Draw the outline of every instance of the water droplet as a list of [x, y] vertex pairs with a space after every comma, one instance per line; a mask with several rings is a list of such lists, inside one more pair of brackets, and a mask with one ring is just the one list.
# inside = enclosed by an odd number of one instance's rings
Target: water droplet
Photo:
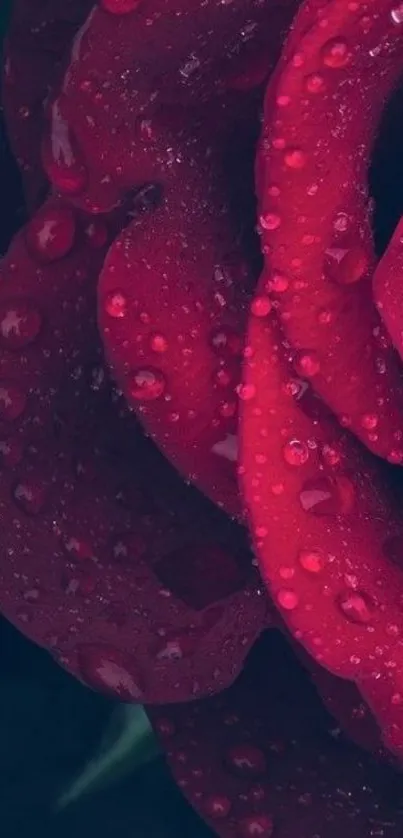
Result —
[[218, 356], [240, 356], [242, 353], [243, 343], [241, 335], [229, 327], [223, 326], [214, 329], [210, 335], [209, 342], [211, 347]]
[[20, 417], [24, 411], [26, 406], [26, 396], [17, 386], [11, 383], [0, 382], [0, 419], [12, 421]]
[[100, 0], [100, 5], [103, 10], [108, 12], [112, 14], [121, 15], [127, 14], [132, 12], [136, 10], [140, 6], [141, 0]]
[[307, 159], [305, 152], [300, 149], [296, 148], [289, 148], [284, 151], [284, 161], [286, 165], [290, 168], [295, 169], [302, 169], [306, 165]]
[[299, 600], [297, 594], [291, 589], [284, 589], [279, 590], [276, 595], [277, 601], [280, 607], [287, 611], [293, 611], [299, 605]]
[[204, 810], [207, 816], [213, 819], [221, 819], [227, 817], [231, 809], [232, 804], [230, 799], [222, 795], [210, 795], [205, 799], [204, 806]]
[[95, 558], [95, 552], [90, 542], [87, 541], [80, 538], [62, 536], [62, 540], [63, 546], [69, 558], [77, 562], [87, 561]]
[[250, 401], [255, 397], [256, 393], [256, 387], [251, 384], [243, 384], [238, 387], [237, 390], [239, 397], [242, 401]]
[[166, 337], [161, 333], [156, 333], [150, 336], [150, 346], [153, 351], [159, 354], [165, 353], [168, 349], [168, 341]]
[[323, 570], [324, 566], [324, 559], [323, 554], [316, 550], [303, 550], [298, 554], [298, 559], [299, 563], [303, 569], [310, 573], [315, 574], [319, 573]]
[[331, 445], [325, 444], [322, 449], [321, 454], [323, 462], [330, 467], [334, 467], [340, 463], [341, 459], [341, 455], [339, 451]]
[[116, 319], [123, 319], [127, 313], [127, 299], [124, 293], [118, 289], [108, 294], [105, 300], [105, 310], [109, 316]]
[[252, 302], [251, 307], [251, 311], [254, 316], [259, 317], [266, 317], [270, 312], [272, 308], [272, 304], [269, 298], [264, 296], [256, 296]]
[[339, 37], [334, 37], [325, 43], [321, 51], [322, 60], [324, 65], [332, 69], [344, 68], [348, 64], [351, 55], [347, 41]]
[[42, 318], [37, 308], [28, 302], [23, 300], [5, 300], [0, 306], [0, 342], [6, 348], [12, 350], [18, 350], [34, 342], [40, 331], [42, 323]]
[[269, 815], [261, 814], [255, 814], [241, 819], [238, 824], [237, 831], [240, 838], [269, 838], [273, 835], [274, 827], [273, 820]]
[[73, 248], [76, 232], [76, 220], [73, 211], [66, 207], [45, 207], [37, 212], [35, 216], [29, 223], [26, 229], [26, 239], [28, 248], [35, 257], [45, 262], [51, 262], [59, 260], [66, 256]]
[[373, 613], [373, 604], [370, 598], [363, 592], [356, 590], [347, 590], [337, 597], [337, 603], [344, 616], [351, 622], [359, 624], [366, 624], [371, 621]]
[[140, 675], [131, 658], [126, 654], [106, 645], [89, 644], [80, 646], [77, 650], [78, 663], [83, 680], [95, 689], [128, 702], [135, 702], [141, 700], [143, 693]]
[[370, 431], [375, 429], [379, 422], [379, 417], [375, 414], [364, 414], [361, 419], [361, 424], [363, 428]]
[[268, 214], [260, 215], [259, 222], [262, 229], [268, 231], [275, 231], [280, 227], [281, 223], [281, 219], [279, 215], [274, 213], [266, 213]]
[[252, 745], [246, 744], [242, 744], [232, 747], [228, 752], [226, 758], [226, 763], [229, 769], [234, 773], [240, 776], [249, 778], [258, 777], [266, 773], [267, 769], [267, 763], [265, 755], [262, 750]]
[[51, 107], [51, 121], [49, 137], [45, 139], [42, 150], [42, 159], [45, 170], [52, 184], [62, 193], [73, 195], [80, 193], [85, 187], [87, 180], [87, 170], [79, 154], [77, 145], [69, 126], [62, 113], [63, 100], [57, 99]]
[[130, 386], [130, 394], [132, 398], [141, 401], [152, 401], [157, 399], [162, 396], [166, 388], [166, 381], [162, 372], [154, 368], [148, 367], [139, 369], [132, 374]]
[[33, 515], [37, 515], [42, 511], [46, 498], [46, 493], [43, 485], [40, 484], [31, 480], [20, 482], [14, 487], [13, 496], [19, 508], [23, 510], [26, 514]]
[[304, 86], [307, 93], [314, 94], [320, 94], [324, 92], [326, 88], [326, 83], [323, 75], [317, 73], [313, 73], [306, 76], [304, 82]]
[[311, 378], [318, 374], [320, 370], [320, 362], [317, 353], [313, 351], [303, 350], [298, 353], [293, 364], [298, 375], [300, 375], [305, 378]]
[[324, 476], [309, 480], [304, 483], [299, 495], [302, 508], [307, 512], [317, 515], [332, 515], [349, 514], [353, 510], [355, 503], [355, 491], [354, 486], [349, 478], [342, 476], [333, 478]]
[[309, 456], [309, 450], [307, 445], [303, 442], [297, 439], [291, 439], [283, 446], [283, 455], [286, 462], [292, 466], [302, 466], [307, 463]]
[[191, 636], [189, 632], [166, 636], [163, 642], [158, 645], [155, 656], [158, 661], [168, 663], [183, 659], [185, 657], [193, 653], [197, 644], [197, 638]]
[[92, 219], [85, 228], [85, 234], [88, 242], [95, 250], [103, 247], [107, 244], [109, 236], [108, 229], [104, 221], [100, 219]]
[[288, 289], [289, 285], [289, 279], [284, 274], [278, 273], [274, 273], [270, 278], [267, 283], [267, 290], [271, 291], [275, 293], [284, 293]]

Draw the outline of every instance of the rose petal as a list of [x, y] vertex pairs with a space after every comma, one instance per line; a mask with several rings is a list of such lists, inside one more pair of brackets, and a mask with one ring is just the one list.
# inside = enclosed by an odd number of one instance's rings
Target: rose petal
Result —
[[[273, 5], [273, 0], [257, 4], [248, 0], [234, 0], [230, 3], [203, 4], [181, 0], [158, 0], [151, 9], [147, 3], [137, 3], [131, 13], [111, 14], [101, 8], [92, 12], [73, 43], [70, 64], [63, 83], [61, 100], [50, 114], [50, 137], [60, 136], [61, 118], [68, 127], [71, 143], [76, 142], [78, 155], [87, 172], [86, 184], [77, 187], [76, 201], [92, 211], [111, 208], [122, 194], [142, 177], [146, 181], [151, 179], [146, 167], [142, 174], [141, 158], [153, 141], [152, 121], [161, 108], [199, 106], [202, 100], [211, 100], [229, 90], [235, 91], [240, 111], [244, 94], [265, 79], [275, 63], [286, 27], [290, 23], [297, 0]], [[62, 187], [54, 157], [49, 139], [43, 152], [48, 175], [58, 189]]]
[[287, 648], [271, 633], [262, 637], [248, 659], [245, 671], [230, 689], [221, 695], [202, 702], [151, 709], [150, 716], [165, 749], [170, 767], [184, 795], [218, 835], [224, 838], [269, 838], [273, 835], [283, 838], [310, 838], [317, 834], [323, 838], [383, 835], [388, 838], [402, 834], [402, 816], [400, 804], [400, 778], [390, 769], [378, 766], [366, 755], [344, 741], [333, 739], [332, 725], [309, 684]]
[[4, 45], [4, 63], [2, 91], [2, 103], [5, 113], [9, 135], [13, 150], [22, 170], [28, 207], [33, 209], [39, 206], [47, 189], [47, 182], [41, 165], [40, 145], [44, 124], [44, 103], [54, 85], [60, 80], [61, 62], [74, 35], [85, 19], [93, 3], [91, 0], [40, 0], [33, 3], [29, 0], [17, 0], [13, 3], [11, 19]]
[[[119, 386], [153, 438], [178, 469], [231, 515], [241, 515], [236, 474], [237, 455], [238, 399], [244, 316], [251, 288], [243, 231], [233, 216], [234, 166], [225, 171], [222, 161], [231, 157], [232, 161], [250, 159], [250, 124], [254, 115], [257, 124], [256, 102], [250, 102], [239, 119], [229, 119], [226, 100], [215, 111], [215, 132], [212, 140], [210, 124], [204, 127], [205, 113], [193, 113], [191, 133], [180, 130], [177, 137], [160, 128], [154, 154], [159, 164], [163, 195], [163, 203], [140, 224], [135, 220], [113, 244], [101, 275], [99, 293], [99, 320], [107, 355]], [[238, 176], [240, 182], [245, 168], [238, 163]]]
[[[91, 685], [127, 700], [183, 700], [223, 688], [237, 676], [244, 658], [267, 619], [267, 605], [247, 550], [242, 548], [238, 530], [231, 535], [227, 524], [182, 486], [138, 432], [110, 392], [95, 322], [97, 274], [104, 258], [105, 244], [114, 230], [113, 220], [88, 218], [55, 199], [48, 202], [16, 239], [1, 267], [0, 304], [0, 492], [2, 560], [0, 571], [0, 610], [32, 639], [49, 648], [68, 669]], [[200, 574], [196, 600], [190, 583], [192, 560], [196, 544], [195, 572]]]
[[[402, 36], [390, 3], [380, 1], [373, 12], [363, 16], [360, 4], [353, 8], [349, 2], [331, 2], [318, 12], [316, 25], [294, 47], [294, 51], [268, 94], [265, 126], [258, 169], [261, 196], [260, 225], [268, 257], [267, 271], [261, 289], [274, 295], [286, 335], [297, 350], [296, 367], [348, 427], [373, 451], [396, 463], [403, 460], [401, 445], [402, 389], [400, 372], [372, 302], [368, 280], [374, 259], [365, 187], [370, 149], [383, 106], [402, 70]], [[312, 9], [309, 3], [305, 12], [311, 22]], [[329, 133], [329, 125], [339, 126]], [[301, 28], [305, 9], [300, 14]], [[383, 69], [379, 75], [380, 55]]]
[[[403, 754], [403, 701], [401, 628], [402, 572], [396, 561], [390, 561], [392, 543], [398, 556], [402, 529], [401, 515], [385, 485], [379, 465], [328, 417], [314, 416], [305, 409], [308, 392], [304, 383], [297, 379], [283, 357], [284, 349], [270, 321], [251, 317], [243, 383], [252, 397], [243, 403], [241, 455], [244, 490], [262, 573], [287, 625], [316, 661], [330, 669], [333, 673], [354, 681], [375, 714], [388, 747]], [[286, 357], [291, 363], [294, 357], [288, 351]]]

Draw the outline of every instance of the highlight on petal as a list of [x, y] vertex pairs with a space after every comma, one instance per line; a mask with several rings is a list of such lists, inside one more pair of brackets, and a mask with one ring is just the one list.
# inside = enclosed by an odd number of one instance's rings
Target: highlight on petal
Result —
[[170, 768], [184, 795], [220, 838], [270, 838], [275, 835], [279, 838], [310, 838], [314, 835], [330, 838], [383, 835], [387, 838], [399, 838], [402, 828], [400, 778], [389, 768], [381, 766], [342, 737], [335, 738], [332, 731], [333, 726], [307, 679], [284, 642], [270, 632], [263, 636], [248, 658], [245, 670], [233, 686], [219, 696], [204, 701], [149, 709], [149, 715], [166, 754]]
[[44, 107], [51, 90], [62, 78], [62, 64], [74, 36], [94, 4], [91, 0], [41, 0], [34, 2], [30, 0], [15, 0], [12, 5], [11, 18], [3, 48], [2, 101], [12, 148], [21, 168], [28, 207], [31, 211], [39, 206], [47, 191], [46, 177], [41, 164], [40, 148], [42, 133], [44, 129]]
[[[401, 442], [402, 408], [402, 380], [396, 356], [385, 333], [372, 300], [369, 281], [374, 265], [369, 205], [366, 182], [372, 144], [383, 107], [398, 80], [403, 66], [401, 26], [390, 2], [379, 2], [364, 14], [361, 5], [337, 1], [319, 5], [312, 21], [312, 3], [304, 4], [297, 20], [298, 41], [293, 31], [280, 68], [268, 90], [257, 171], [260, 200], [259, 222], [266, 258], [266, 269], [259, 293], [269, 293], [276, 304], [284, 332], [297, 353], [295, 360], [296, 373], [312, 385], [345, 426], [349, 428], [375, 453], [396, 464], [403, 461]], [[304, 31], [304, 17], [311, 26]]]

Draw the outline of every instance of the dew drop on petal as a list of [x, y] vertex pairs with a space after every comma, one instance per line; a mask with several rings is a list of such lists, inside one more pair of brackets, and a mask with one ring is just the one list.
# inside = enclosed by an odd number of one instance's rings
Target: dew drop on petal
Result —
[[302, 466], [307, 463], [309, 456], [309, 447], [304, 443], [297, 439], [291, 439], [283, 446], [283, 455], [286, 462], [292, 466]]
[[316, 550], [302, 550], [298, 556], [298, 560], [300, 565], [303, 569], [309, 573], [315, 574], [319, 573], [323, 570], [324, 566], [324, 559], [323, 554]]
[[274, 826], [272, 818], [269, 815], [262, 814], [255, 814], [240, 820], [237, 828], [237, 832], [240, 838], [271, 838], [274, 831]]
[[59, 260], [66, 256], [73, 248], [76, 232], [76, 223], [75, 216], [72, 210], [68, 208], [58, 208], [54, 207], [41, 209], [29, 223], [26, 229], [26, 237], [27, 245], [31, 253], [42, 261], [51, 262]]
[[108, 294], [105, 300], [105, 310], [108, 315], [113, 318], [118, 319], [124, 318], [127, 313], [127, 299], [124, 293], [118, 289]]
[[325, 43], [321, 51], [322, 60], [324, 65], [332, 69], [344, 68], [348, 63], [351, 55], [347, 41], [339, 37], [334, 37]]
[[280, 607], [287, 611], [293, 611], [299, 605], [299, 600], [297, 594], [291, 589], [284, 589], [279, 590], [276, 595], [277, 601]]
[[338, 606], [346, 618], [351, 622], [359, 624], [366, 624], [371, 621], [373, 614], [373, 604], [369, 597], [363, 592], [356, 590], [347, 590], [338, 596], [337, 601]]
[[289, 148], [284, 151], [284, 161], [286, 166], [292, 169], [302, 169], [306, 165], [307, 159], [305, 152], [300, 149], [296, 148]]
[[130, 385], [130, 393], [133, 398], [142, 401], [152, 401], [157, 399], [162, 396], [166, 388], [166, 380], [162, 372], [154, 368], [148, 367], [138, 369], [132, 373]]
[[303, 350], [297, 354], [294, 362], [294, 366], [297, 374], [305, 378], [311, 378], [318, 374], [320, 370], [320, 362], [317, 353], [313, 351], [305, 351]]
[[35, 341], [40, 331], [42, 323], [42, 316], [36, 307], [27, 301], [20, 299], [14, 300], [5, 300], [0, 306], [0, 343], [6, 348], [12, 350], [17, 350], [29, 345]]
[[231, 772], [244, 777], [258, 777], [266, 773], [267, 767], [267, 763], [265, 755], [262, 750], [252, 745], [246, 744], [242, 744], [232, 747], [227, 753], [226, 760], [226, 764]]
[[213, 819], [218, 819], [226, 818], [229, 814], [232, 806], [231, 801], [228, 797], [221, 795], [209, 795], [204, 802], [204, 810], [207, 816]]

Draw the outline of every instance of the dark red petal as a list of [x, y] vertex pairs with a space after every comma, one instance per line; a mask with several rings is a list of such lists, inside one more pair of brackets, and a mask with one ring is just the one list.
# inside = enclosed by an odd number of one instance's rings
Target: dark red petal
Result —
[[[260, 226], [267, 255], [267, 269], [261, 293], [269, 291], [275, 297], [286, 335], [299, 353], [296, 362], [297, 373], [306, 378], [340, 418], [370, 449], [394, 462], [403, 460], [401, 440], [402, 408], [401, 376], [394, 354], [384, 334], [371, 297], [369, 278], [374, 261], [366, 187], [368, 157], [383, 105], [399, 77], [403, 64], [402, 41], [397, 14], [388, 1], [379, 2], [364, 15], [361, 5], [335, 0], [317, 12], [316, 23], [296, 45], [293, 39], [293, 53], [267, 94], [266, 120], [258, 169], [261, 198]], [[299, 25], [303, 31], [304, 12], [311, 23], [313, 9], [310, 3], [300, 12]], [[338, 126], [329, 132], [329, 125]]]
[[[178, 469], [231, 515], [241, 515], [236, 474], [238, 407], [244, 317], [251, 285], [242, 234], [232, 215], [228, 177], [221, 162], [225, 156], [238, 160], [244, 150], [244, 137], [251, 114], [258, 118], [253, 101], [238, 121], [233, 117], [226, 126], [227, 111], [225, 107], [215, 109], [216, 132], [213, 140], [202, 124], [206, 114], [193, 112], [191, 134], [181, 131], [178, 138], [160, 129], [155, 155], [160, 161], [161, 177], [164, 188], [162, 204], [139, 225], [137, 219], [118, 237], [110, 251], [100, 278], [99, 299], [99, 320], [108, 359], [118, 384], [148, 431]], [[163, 164], [165, 147], [169, 147], [169, 159]]]
[[[180, 484], [152, 446], [147, 445], [112, 393], [105, 373], [96, 325], [96, 282], [113, 222], [75, 214], [75, 235], [71, 237], [72, 211], [60, 201], [52, 199], [16, 238], [1, 268], [0, 301], [0, 495], [2, 559], [0, 570], [0, 610], [33, 640], [49, 648], [65, 666], [88, 683], [127, 700], [167, 701], [188, 699], [223, 688], [235, 678], [250, 647], [266, 622], [267, 606], [248, 552], [240, 547], [240, 532], [231, 535], [227, 524]], [[192, 564], [195, 547], [199, 589], [192, 589]]]
[[71, 40], [86, 17], [93, 4], [93, 0], [20, 0], [16, 0], [12, 6], [12, 15], [4, 47], [4, 63], [2, 93], [2, 103], [5, 113], [10, 141], [15, 155], [21, 167], [28, 206], [32, 209], [39, 205], [46, 190], [46, 178], [41, 165], [40, 146], [44, 123], [44, 103], [55, 84], [60, 80], [61, 64]]
[[[161, 107], [198, 106], [203, 99], [212, 100], [228, 91], [239, 92], [241, 110], [243, 96], [265, 79], [275, 63], [286, 30], [298, 0], [292, 0], [279, 4], [269, 0], [257, 4], [251, 0], [236, 0], [230, 3], [201, 4], [192, 0], [158, 0], [152, 5], [141, 3], [129, 14], [110, 14], [101, 9], [93, 11], [72, 45], [71, 62], [62, 87], [62, 101], [57, 113], [51, 112], [50, 136], [60, 134], [60, 112], [69, 126], [70, 144], [75, 141], [81, 162], [88, 168], [85, 188], [77, 188], [76, 201], [92, 210], [112, 207], [121, 193], [141, 179], [150, 180], [149, 166], [142, 167], [140, 158], [152, 145], [153, 135], [151, 122]], [[64, 188], [58, 177], [58, 169], [49, 140], [45, 148], [45, 164], [50, 177], [58, 188]]]
[[389, 747], [403, 755], [403, 669], [401, 635], [403, 580], [401, 567], [390, 559], [390, 543], [398, 544], [402, 531], [401, 513], [384, 484], [378, 464], [328, 417], [312, 412], [312, 402], [305, 384], [297, 379], [283, 357], [285, 351], [270, 321], [252, 317], [250, 322], [244, 383], [251, 397], [243, 406], [242, 470], [244, 490], [262, 573], [287, 625], [316, 661], [343, 677], [355, 681], [374, 713]]
[[403, 819], [400, 803], [400, 780], [392, 770], [375, 764], [369, 757], [342, 739], [335, 739], [330, 721], [304, 675], [288, 650], [278, 643], [273, 631], [261, 638], [249, 658], [244, 672], [233, 686], [221, 695], [203, 702], [152, 709], [150, 715], [166, 752], [170, 767], [184, 795], [218, 835], [224, 838], [310, 838], [315, 835], [324, 838], [354, 838], [380, 835], [386, 838], [398, 838], [402, 832]]

